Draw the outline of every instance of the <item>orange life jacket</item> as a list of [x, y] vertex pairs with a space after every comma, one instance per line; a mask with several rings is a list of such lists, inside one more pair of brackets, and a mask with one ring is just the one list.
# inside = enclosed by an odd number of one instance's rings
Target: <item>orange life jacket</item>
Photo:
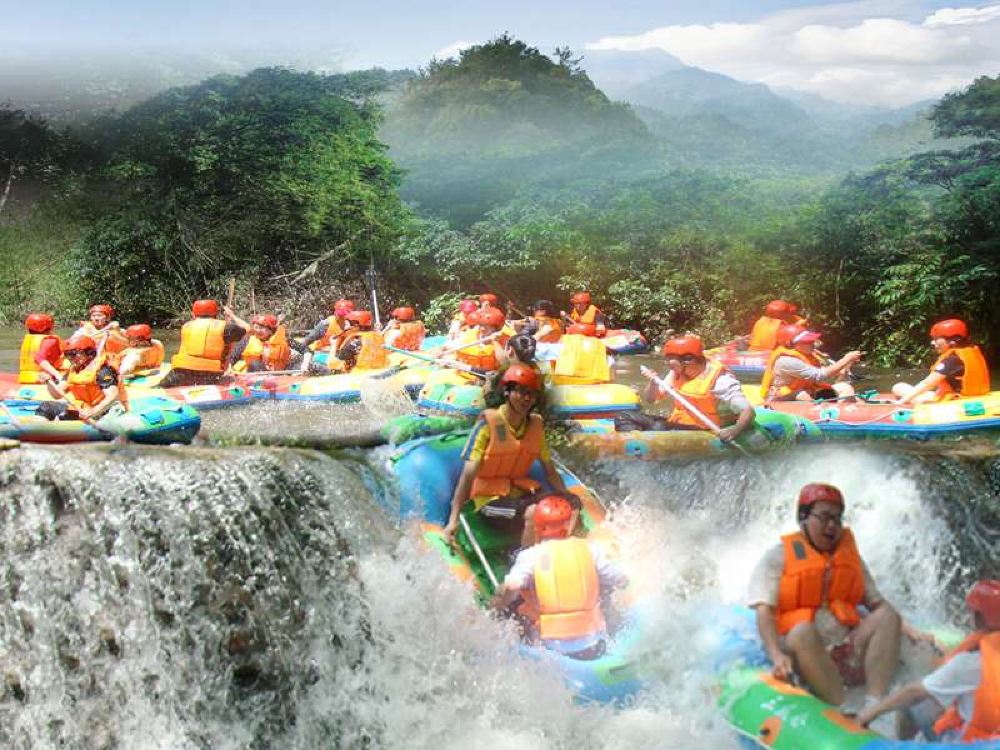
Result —
[[948, 349], [940, 355], [931, 368], [933, 373], [935, 367], [952, 354], [958, 356], [964, 364], [964, 374], [962, 378], [960, 391], [956, 393], [946, 379], [941, 381], [936, 390], [937, 400], [944, 400], [962, 397], [982, 396], [990, 392], [990, 378], [988, 366], [982, 353], [978, 346], [971, 345], [958, 348]]
[[310, 345], [310, 349], [314, 351], [325, 350], [333, 348], [339, 348], [339, 341], [346, 329], [336, 315], [332, 315], [326, 318], [327, 327], [322, 337]]
[[424, 325], [421, 321], [410, 321], [400, 323], [398, 329], [398, 334], [394, 337], [393, 347], [409, 351], [418, 351], [425, 337], [426, 333]]
[[242, 354], [240, 361], [234, 364], [233, 370], [237, 372], [249, 371], [251, 362], [263, 361], [266, 371], [281, 371], [287, 369], [291, 358], [291, 350], [286, 338], [284, 326], [280, 326], [267, 341], [263, 341], [256, 336], [251, 335]]
[[[702, 373], [690, 380], [677, 381], [676, 388], [694, 408], [698, 410], [718, 426], [722, 425], [716, 398], [712, 395], [712, 391], [719, 377], [727, 371], [723, 364], [709, 358]], [[705, 429], [704, 423], [687, 410], [680, 402], [676, 400], [674, 408], [669, 418], [670, 423], [695, 426], [700, 429]], [[734, 422], [735, 418], [731, 419], [727, 416], [727, 422]]]
[[770, 354], [762, 379], [760, 392], [762, 397], [765, 401], [786, 399], [800, 391], [805, 391], [811, 395], [815, 395], [819, 390], [832, 388], [832, 384], [815, 382], [796, 377], [786, 384], [779, 387], [774, 387], [773, 383], [775, 376], [775, 364], [780, 357], [787, 356], [798, 359], [814, 367], [821, 367], [823, 363], [816, 354], [808, 356], [793, 348], [778, 346]]
[[598, 317], [601, 313], [600, 309], [591, 304], [582, 314], [578, 313], [575, 307], [571, 312], [569, 317], [576, 323], [592, 324], [595, 325], [595, 335], [599, 337], [604, 337], [608, 331], [604, 322], [598, 323]]
[[[66, 373], [66, 381], [65, 392], [76, 401], [88, 407], [97, 406], [104, 398], [104, 392], [97, 382], [97, 375], [101, 368], [106, 365], [113, 368], [106, 355], [102, 354], [95, 357], [87, 366], [80, 370], [69, 369]], [[118, 399], [126, 409], [128, 404], [126, 390], [123, 384], [119, 380], [118, 387]]]
[[544, 541], [534, 569], [534, 585], [537, 601], [539, 634], [542, 640], [562, 640], [577, 639], [602, 633], [607, 629], [600, 607], [600, 586], [595, 564], [588, 541], [577, 538]]
[[540, 330], [548, 325], [551, 329], [550, 333], [537, 340], [543, 343], [554, 343], [559, 341], [563, 334], [563, 329], [560, 322], [557, 318], [536, 315], [534, 319], [538, 321], [539, 329]]
[[755, 323], [752, 329], [747, 346], [750, 349], [772, 349], [777, 345], [776, 337], [778, 330], [785, 322], [779, 318], [773, 318], [765, 315], [760, 317]]
[[181, 331], [180, 347], [178, 353], [171, 358], [172, 367], [195, 371], [221, 373], [225, 368], [224, 361], [228, 347], [224, 339], [225, 321], [212, 318], [197, 318], [184, 324]]
[[92, 337], [100, 347], [102, 339], [105, 342], [101, 352], [111, 355], [118, 354], [128, 347], [127, 339], [120, 335], [112, 335], [113, 329], [108, 328], [107, 326], [103, 329], [97, 329], [91, 321], [82, 321], [77, 332]]
[[844, 529], [835, 550], [831, 553], [822, 553], [815, 549], [801, 531], [781, 537], [784, 548], [784, 571], [780, 580], [777, 610], [777, 627], [779, 634], [784, 635], [801, 622], [813, 622], [817, 610], [825, 606], [841, 624], [852, 629], [861, 622], [857, 607], [862, 601], [865, 593], [863, 566], [851, 529]]
[[519, 439], [514, 436], [510, 427], [497, 409], [488, 409], [481, 412], [489, 430], [489, 440], [470, 492], [473, 497], [501, 497], [509, 495], [513, 486], [529, 492], [534, 492], [540, 487], [540, 483], [528, 476], [531, 468], [540, 455], [544, 437], [543, 418], [536, 414], [530, 414], [524, 435]]
[[940, 735], [948, 731], [964, 729], [959, 737], [962, 742], [971, 742], [985, 740], [1000, 739], [1000, 632], [979, 632], [971, 635], [949, 655], [948, 659], [959, 653], [979, 649], [982, 661], [982, 676], [980, 684], [975, 694], [973, 713], [967, 725], [958, 710], [956, 704], [949, 706], [934, 725], [935, 732]]
[[145, 371], [156, 369], [162, 364], [165, 356], [164, 346], [159, 340], [151, 339], [149, 347], [129, 347], [118, 354], [112, 360], [116, 369], [120, 369], [121, 362], [131, 354], [137, 355], [137, 362], [133, 371], [129, 373], [129, 377], [141, 374]]
[[356, 338], [361, 339], [361, 346], [354, 359], [351, 370], [367, 370], [382, 369], [388, 367], [388, 353], [384, 346], [384, 339], [381, 333], [374, 331], [365, 331], [350, 329], [344, 337], [341, 347]]
[[[60, 343], [59, 337], [49, 334], [40, 334], [28, 333], [23, 337], [20, 354], [18, 383], [23, 384], [37, 384], [41, 382], [39, 376], [43, 371], [35, 360], [35, 356], [46, 339], [52, 339]], [[49, 360], [53, 367], [59, 369], [62, 365], [62, 358], [61, 354], [55, 361]]]
[[472, 343], [482, 338], [477, 328], [473, 328], [463, 332], [460, 342], [470, 342], [455, 352], [456, 359], [472, 367], [486, 371], [495, 371], [499, 369], [499, 363], [497, 358], [494, 340], [476, 344]]

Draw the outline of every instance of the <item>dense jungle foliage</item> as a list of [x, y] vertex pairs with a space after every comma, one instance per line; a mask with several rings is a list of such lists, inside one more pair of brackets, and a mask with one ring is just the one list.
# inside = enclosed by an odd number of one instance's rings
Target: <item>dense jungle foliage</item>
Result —
[[1000, 310], [990, 297], [1000, 271], [1000, 78], [983, 78], [938, 102], [929, 116], [938, 147], [830, 178], [828, 161], [814, 174], [751, 163], [745, 171], [699, 165], [678, 136], [662, 137], [629, 107], [605, 97], [567, 49], [551, 58], [506, 35], [415, 73], [374, 70], [331, 76], [272, 68], [168, 90], [132, 108], [63, 132], [13, 107], [0, 110], [0, 315], [13, 320], [34, 309], [48, 309], [69, 321], [90, 301], [112, 301], [122, 321], [177, 319], [195, 296], [223, 296], [229, 278], [238, 278], [241, 299], [279, 307], [304, 324], [322, 313], [324, 303], [344, 293], [365, 295], [365, 270], [375, 268], [383, 305], [411, 302], [438, 318], [459, 295], [492, 289], [522, 308], [541, 297], [563, 301], [570, 290], [587, 286], [619, 323], [657, 335], [667, 329], [696, 330], [713, 342], [744, 332], [764, 302], [777, 295], [795, 300], [842, 345], [861, 345], [882, 363], [925, 361], [927, 324], [940, 316], [965, 315], [992, 354], [1000, 337]]

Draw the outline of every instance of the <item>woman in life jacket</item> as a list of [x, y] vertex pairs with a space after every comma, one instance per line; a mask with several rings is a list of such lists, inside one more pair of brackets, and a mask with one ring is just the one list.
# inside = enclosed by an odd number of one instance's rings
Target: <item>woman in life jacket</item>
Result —
[[49, 419], [61, 419], [94, 421], [98, 427], [108, 426], [117, 418], [126, 414], [127, 400], [124, 387], [120, 385], [118, 373], [108, 359], [108, 355], [98, 352], [98, 343], [91, 337], [81, 334], [74, 334], [64, 343], [64, 352], [68, 365], [63, 378], [57, 381], [44, 374], [43, 379], [51, 396], [59, 400], [41, 402], [37, 413]]
[[235, 346], [229, 356], [231, 372], [275, 372], [287, 370], [291, 363], [292, 351], [288, 342], [285, 328], [273, 314], [254, 315], [250, 325], [251, 333]]
[[986, 395], [990, 390], [990, 376], [987, 364], [979, 347], [969, 342], [969, 331], [966, 323], [958, 319], [948, 319], [935, 323], [930, 330], [931, 345], [938, 355], [927, 376], [915, 386], [905, 383], [898, 383], [893, 386], [892, 393], [897, 399], [896, 404], [907, 404], [942, 401], [962, 397], [972, 397]]
[[76, 332], [91, 337], [98, 343], [99, 351], [110, 355], [119, 353], [128, 347], [128, 341], [121, 331], [119, 323], [113, 319], [114, 311], [112, 305], [102, 304], [95, 304], [88, 310], [88, 320], [80, 322], [80, 325]]
[[53, 379], [60, 379], [60, 370], [63, 366], [62, 342], [52, 331], [54, 327], [54, 319], [50, 314], [31, 313], [25, 319], [26, 332], [23, 338], [20, 350], [19, 372], [18, 383], [23, 384], [39, 384], [44, 382], [40, 377], [43, 372]]
[[777, 332], [777, 343], [767, 362], [761, 384], [761, 395], [765, 402], [780, 401], [847, 398], [854, 395], [854, 388], [843, 379], [852, 365], [860, 361], [863, 354], [859, 351], [850, 351], [839, 360], [830, 362], [816, 350], [822, 335], [797, 325], [784, 325]]
[[974, 742], [1000, 739], [1000, 580], [984, 580], [975, 584], [967, 595], [966, 603], [973, 622], [974, 632], [946, 656], [939, 667], [921, 680], [912, 683], [859, 713], [856, 721], [866, 727], [878, 717], [896, 710], [898, 739], [911, 739], [920, 730], [928, 740], [940, 742]]
[[164, 359], [164, 346], [159, 340], [153, 339], [151, 327], [146, 323], [130, 325], [125, 332], [129, 346], [118, 355], [116, 359], [119, 376], [125, 378], [149, 374], [157, 370], [161, 365]]

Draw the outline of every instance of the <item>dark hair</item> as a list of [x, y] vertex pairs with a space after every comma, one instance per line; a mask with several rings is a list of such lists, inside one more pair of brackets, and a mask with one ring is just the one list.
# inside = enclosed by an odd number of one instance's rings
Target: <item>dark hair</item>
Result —
[[536, 302], [533, 308], [534, 311], [543, 311], [547, 317], [555, 317], [557, 314], [554, 303], [552, 301], [543, 299]]
[[534, 361], [536, 349], [536, 341], [532, 336], [521, 333], [510, 338], [507, 345], [510, 347], [519, 361], [526, 364], [530, 364]]

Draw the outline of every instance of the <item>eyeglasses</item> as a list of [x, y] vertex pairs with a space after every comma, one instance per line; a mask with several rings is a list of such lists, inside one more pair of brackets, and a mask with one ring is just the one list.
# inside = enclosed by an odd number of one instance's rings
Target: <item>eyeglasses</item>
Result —
[[843, 514], [815, 513], [811, 513], [810, 516], [816, 519], [823, 526], [832, 523], [838, 526], [843, 525]]
[[526, 386], [520, 385], [515, 385], [510, 389], [518, 394], [525, 395], [529, 395], [533, 397], [537, 397], [539, 393], [535, 390]]
[[74, 357], [80, 354], [84, 354], [88, 356], [96, 356], [96, 350], [92, 349], [79, 350], [75, 349], [65, 350], [64, 354], [68, 357]]

